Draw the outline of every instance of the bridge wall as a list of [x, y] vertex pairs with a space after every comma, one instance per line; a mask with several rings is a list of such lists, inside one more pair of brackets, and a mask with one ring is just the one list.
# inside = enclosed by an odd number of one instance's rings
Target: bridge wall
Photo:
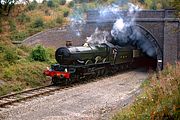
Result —
[[[140, 11], [136, 16], [135, 20], [135, 24], [137, 24], [143, 27], [153, 35], [159, 45], [161, 50], [162, 50], [163, 56], [162, 55], [163, 65], [165, 65], [168, 63], [174, 63], [179, 60], [180, 60], [180, 25], [179, 21], [175, 16], [175, 11], [173, 10], [156, 10], [158, 11], [150, 10], [142, 10], [144, 11]], [[87, 23], [86, 28], [85, 26], [86, 32], [82, 35], [86, 36], [90, 36], [90, 35], [97, 27], [102, 30], [106, 30], [110, 31], [112, 28], [113, 24], [117, 18], [116, 17], [115, 15], [111, 14], [110, 13], [110, 17], [107, 19], [102, 20], [97, 10], [92, 10], [87, 12]], [[127, 11], [121, 11], [121, 13], [118, 13], [123, 17], [132, 17], [127, 15]]]

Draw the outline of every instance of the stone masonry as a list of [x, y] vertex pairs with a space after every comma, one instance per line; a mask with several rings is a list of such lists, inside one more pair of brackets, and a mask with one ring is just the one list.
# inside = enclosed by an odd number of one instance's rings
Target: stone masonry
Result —
[[[152, 36], [153, 36], [152, 42], [154, 43], [157, 50], [157, 66], [159, 63], [162, 67], [168, 63], [172, 64], [179, 60], [180, 60], [180, 23], [179, 19], [176, 18], [174, 10], [166, 9], [168, 10], [146, 10], [140, 11], [137, 15], [135, 19], [135, 24], [142, 27], [145, 31]], [[110, 19], [99, 22], [99, 15], [98, 11], [94, 10], [90, 10], [92, 11], [88, 11], [87, 17], [87, 21], [85, 36], [89, 36], [97, 27], [103, 30], [111, 30], [112, 26], [116, 19], [116, 16], [111, 15]], [[127, 15], [127, 11], [121, 11], [121, 14], [128, 17]]]

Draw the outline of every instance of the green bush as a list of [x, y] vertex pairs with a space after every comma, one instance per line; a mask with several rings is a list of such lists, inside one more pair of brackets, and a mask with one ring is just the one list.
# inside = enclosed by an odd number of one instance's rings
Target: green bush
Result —
[[53, 1], [51, 0], [50, 0], [47, 2], [47, 6], [51, 8], [54, 7], [55, 7], [55, 5]]
[[156, 4], [157, 6], [157, 4], [156, 0], [153, 0], [151, 4], [150, 9], [156, 10], [157, 8]]
[[14, 20], [9, 20], [8, 23], [9, 21], [10, 31], [15, 31], [16, 29], [16, 24]]
[[56, 18], [56, 23], [60, 24], [61, 26], [63, 23], [63, 18], [59, 16], [59, 17]]
[[0, 44], [0, 53], [4, 52], [4, 46]]
[[28, 10], [30, 10], [30, 11], [35, 9], [36, 8], [38, 4], [36, 0], [32, 0], [34, 1], [32, 2], [27, 6]]
[[30, 57], [32, 57], [30, 58], [36, 61], [42, 61], [40, 62], [44, 61], [47, 61], [48, 60], [48, 56], [46, 51], [44, 47], [40, 45], [36, 46], [32, 51]]
[[37, 18], [33, 23], [33, 25], [32, 23], [33, 28], [37, 28], [42, 27], [44, 26], [44, 22], [42, 18]]
[[31, 22], [30, 21], [30, 17], [24, 13], [20, 14], [17, 18], [17, 20], [21, 23]]
[[14, 63], [17, 59], [18, 61], [18, 56], [15, 50], [14, 52], [12, 49], [9, 49], [5, 51], [4, 54], [4, 60], [9, 61], [7, 62]]
[[13, 41], [21, 41], [24, 40], [27, 36], [28, 38], [28, 33], [26, 32], [16, 32], [18, 31], [11, 33], [10, 39]]
[[43, 28], [41, 27], [38, 28], [30, 27], [28, 29], [28, 35], [30, 36], [35, 34], [43, 30]]
[[46, 23], [46, 28], [53, 28], [57, 26], [56, 22], [57, 24], [56, 20], [57, 19], [49, 21]]
[[13, 79], [13, 72], [10, 70], [9, 69], [5, 69], [3, 72], [3, 78], [4, 78], [9, 81]]
[[60, 0], [59, 3], [61, 5], [65, 5], [66, 4], [66, 0]]
[[69, 10], [67, 9], [63, 9], [63, 16], [66, 17], [69, 15]]
[[75, 3], [76, 2], [72, 1], [70, 3], [69, 1], [68, 7], [70, 8], [74, 7]]

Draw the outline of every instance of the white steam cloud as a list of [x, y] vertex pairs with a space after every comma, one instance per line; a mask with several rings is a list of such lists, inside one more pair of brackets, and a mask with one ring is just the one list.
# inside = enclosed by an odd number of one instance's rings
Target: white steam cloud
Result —
[[85, 42], [92, 44], [99, 44], [106, 43], [106, 42], [111, 40], [112, 38], [110, 36], [109, 32], [105, 31], [102, 31], [97, 28], [96, 27], [95, 33], [94, 31], [94, 35], [93, 33], [90, 37], [87, 37], [87, 41]]
[[[122, 46], [131, 45], [136, 46], [149, 56], [154, 57], [156, 57], [156, 53], [155, 49], [150, 41], [143, 35], [138, 27], [135, 27], [136, 23], [135, 24], [135, 19], [141, 9], [137, 6], [131, 3], [124, 2], [127, 4], [125, 6], [127, 11], [125, 13], [124, 8], [124, 4], [123, 6], [121, 0], [117, 1], [117, 2], [107, 6], [101, 7], [98, 8], [99, 14], [96, 25], [97, 24], [100, 24], [110, 20], [115, 20], [115, 24], [114, 22], [111, 32], [110, 30], [110, 33], [106, 31], [101, 31], [97, 28], [93, 34], [89, 37], [87, 37], [87, 42], [90, 43], [95, 44], [99, 44], [107, 42], [107, 41], [112, 43], [116, 45]], [[81, 34], [81, 29], [82, 27], [85, 23], [84, 15], [81, 12], [75, 11], [75, 15], [70, 17], [72, 29], [75, 30], [76, 34], [80, 36]]]

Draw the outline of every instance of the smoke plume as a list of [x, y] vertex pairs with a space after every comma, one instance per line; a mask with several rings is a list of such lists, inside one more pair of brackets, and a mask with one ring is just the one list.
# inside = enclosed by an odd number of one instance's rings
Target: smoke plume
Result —
[[[128, 3], [127, 0], [119, 0], [107, 6], [101, 6], [97, 8], [99, 15], [96, 24], [100, 24], [110, 20], [115, 20], [115, 24], [114, 22], [111, 32], [102, 31], [98, 30], [98, 27], [95, 31], [90, 37], [87, 37], [87, 41], [88, 43], [99, 44], [109, 41], [114, 44], [121, 46], [132, 45], [137, 47], [140, 49], [149, 56], [155, 58], [156, 56], [156, 51], [152, 44], [145, 35], [141, 33], [141, 29], [138, 27], [136, 27], [135, 19], [141, 9], [137, 6], [131, 3]], [[85, 18], [83, 12], [76, 10], [75, 9], [73, 16], [70, 17], [72, 30], [73, 29], [77, 33], [75, 34], [80, 36], [82, 27], [85, 23]], [[125, 12], [124, 13], [125, 7], [127, 12]]]
[[106, 41], [111, 41], [112, 38], [111, 37], [109, 33], [110, 32], [104, 31], [102, 31], [97, 28], [96, 28], [95, 32], [89, 37], [87, 37], [87, 41], [85, 42], [92, 44], [100, 44], [108, 42]]
[[[125, 18], [119, 17], [121, 18], [117, 19], [113, 26], [112, 31], [111, 29], [111, 34], [113, 38], [111, 42], [120, 46], [124, 46], [129, 45], [137, 46], [139, 48], [145, 53], [149, 56], [155, 58], [156, 57], [156, 53], [155, 49], [152, 44], [145, 35], [142, 34], [140, 28], [135, 26], [135, 21], [134, 21], [136, 16], [140, 10], [139, 7], [132, 4], [129, 4], [129, 8], [127, 13], [127, 17]], [[128, 17], [129, 16], [131, 17]]]

